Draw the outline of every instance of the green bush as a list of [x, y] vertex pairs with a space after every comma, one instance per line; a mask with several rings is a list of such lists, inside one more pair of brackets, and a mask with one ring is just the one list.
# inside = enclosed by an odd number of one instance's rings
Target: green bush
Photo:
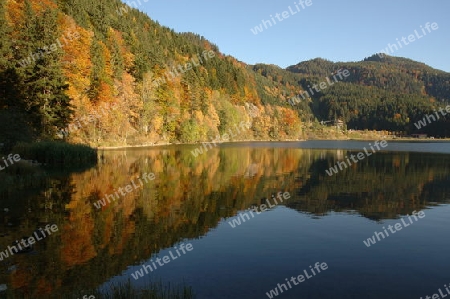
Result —
[[88, 164], [97, 164], [97, 150], [86, 145], [75, 144], [71, 144], [63, 142], [51, 141], [42, 141], [44, 142], [28, 143], [19, 143], [12, 149], [12, 153], [20, 155], [22, 159], [31, 160], [50, 166], [58, 166], [62, 165], [77, 166]]
[[114, 285], [110, 285], [110, 290], [106, 295], [100, 294], [95, 298], [106, 299], [110, 299], [133, 298], [140, 299], [138, 298], [147, 299], [192, 299], [196, 297], [191, 287], [167, 284], [163, 284], [161, 281], [157, 282], [152, 282], [146, 285], [143, 290], [137, 290], [132, 287], [129, 281], [122, 284]]
[[[193, 299], [196, 297], [191, 287], [184, 285], [174, 285], [169, 283], [165, 284], [161, 281], [150, 282], [144, 285], [142, 289], [137, 289], [133, 287], [129, 280], [128, 282], [115, 284], [116, 283], [111, 283], [106, 287], [105, 292], [101, 292], [97, 289], [93, 290], [78, 290], [71, 292], [68, 294], [54, 294], [48, 298], [69, 299], [75, 299], [88, 298], [92, 295], [96, 299], [177, 299]], [[0, 298], [17, 299], [32, 299], [28, 296], [19, 294], [15, 294], [12, 290], [8, 289], [8, 291], [4, 293], [0, 293]]]

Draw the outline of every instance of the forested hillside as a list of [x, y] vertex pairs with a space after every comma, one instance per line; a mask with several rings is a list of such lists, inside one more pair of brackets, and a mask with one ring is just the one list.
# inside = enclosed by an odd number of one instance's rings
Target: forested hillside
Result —
[[[283, 91], [274, 83], [272, 88], [262, 87], [267, 79], [247, 69], [246, 65], [231, 57], [222, 55], [217, 47], [198, 35], [190, 33], [179, 34], [153, 21], [146, 15], [134, 9], [120, 15], [117, 9], [123, 5], [119, 0], [78, 0], [64, 1], [38, 0], [14, 1], [8, 0], [1, 8], [0, 14], [5, 21], [1, 21], [0, 86], [1, 130], [8, 132], [3, 142], [41, 137], [46, 138], [63, 137], [71, 141], [89, 143], [93, 145], [117, 145], [165, 142], [187, 142], [206, 141], [232, 128], [236, 124], [250, 119], [249, 112], [259, 116], [253, 123], [254, 130], [260, 138], [268, 138], [269, 133], [278, 138], [299, 138], [300, 121], [297, 113], [288, 107]], [[78, 37], [63, 43], [61, 48], [57, 42], [71, 34]], [[292, 94], [299, 91], [299, 86], [291, 90]], [[56, 44], [53, 51], [44, 49]], [[12, 121], [16, 127], [10, 131]]]
[[[218, 46], [193, 33], [178, 33], [157, 23], [136, 9], [123, 9], [123, 3], [117, 0], [7, 0], [0, 4], [0, 142], [10, 146], [17, 142], [47, 139], [61, 139], [98, 146], [127, 145], [208, 141], [230, 130], [242, 121], [252, 121], [251, 130], [244, 136], [235, 136], [234, 139], [299, 139], [311, 124], [330, 119], [342, 119], [349, 128], [365, 129], [414, 131], [413, 122], [431, 112], [450, 97], [450, 74], [407, 59], [374, 56], [357, 63], [335, 63], [321, 59], [317, 59], [284, 69], [271, 65], [260, 64], [251, 66], [221, 53]], [[339, 69], [349, 69], [351, 76], [293, 106], [287, 102], [315, 82], [319, 83]], [[424, 128], [430, 133], [450, 136], [448, 118], [446, 124], [441, 120]]]
[[[372, 129], [379, 130], [400, 131], [411, 133], [418, 131], [414, 123], [424, 118], [425, 115], [434, 113], [439, 107], [444, 108], [450, 104], [450, 74], [430, 67], [422, 63], [416, 62], [406, 58], [392, 57], [385, 55], [374, 55], [359, 62], [345, 63], [341, 62], [335, 63], [321, 59], [316, 59], [288, 67], [288, 70], [301, 76], [300, 83], [303, 88], [321, 81], [337, 69], [348, 69], [351, 75], [339, 84], [335, 84], [317, 94], [312, 95], [313, 101], [312, 108], [316, 117], [326, 119], [341, 119], [346, 123], [348, 128], [357, 129]], [[428, 125], [419, 131], [442, 137], [450, 135], [450, 117], [445, 118], [439, 113], [440, 119]]]

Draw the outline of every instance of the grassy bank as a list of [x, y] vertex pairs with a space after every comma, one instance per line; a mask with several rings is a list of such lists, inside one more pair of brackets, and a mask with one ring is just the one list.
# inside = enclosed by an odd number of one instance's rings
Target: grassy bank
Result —
[[[95, 290], [79, 290], [69, 294], [63, 295], [54, 294], [44, 298], [71, 299], [93, 298], [98, 299], [131, 299], [129, 298], [138, 299], [195, 299], [195, 295], [191, 287], [183, 285], [178, 285], [164, 284], [160, 281], [147, 284], [142, 290], [133, 288], [129, 280], [128, 282], [120, 284], [110, 284], [108, 288], [102, 292]], [[9, 288], [7, 291], [0, 293], [0, 298], [15, 299], [34, 299], [37, 297], [31, 297], [26, 295], [14, 294]]]
[[22, 159], [36, 161], [41, 164], [44, 164], [50, 166], [70, 166], [91, 165], [95, 165], [97, 162], [97, 150], [86, 145], [76, 144], [71, 144], [63, 142], [51, 141], [42, 141], [44, 142], [28, 143], [19, 143], [12, 149], [12, 153], [20, 155]]
[[169, 284], [164, 285], [161, 281], [151, 283], [142, 290], [137, 290], [132, 287], [129, 281], [127, 283], [116, 285], [110, 285], [110, 290], [105, 294], [98, 293], [95, 297], [97, 299], [123, 299], [127, 298], [146, 299], [194, 299], [195, 297], [193, 290], [189, 287], [184, 285], [182, 286], [177, 286]]

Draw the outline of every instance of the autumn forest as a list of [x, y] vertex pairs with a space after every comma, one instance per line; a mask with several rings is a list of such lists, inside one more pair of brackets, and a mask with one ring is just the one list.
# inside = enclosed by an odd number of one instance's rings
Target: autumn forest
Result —
[[[220, 52], [218, 46], [193, 33], [178, 33], [159, 24], [134, 8], [120, 14], [116, 11], [122, 4], [117, 0], [29, 0], [21, 1], [9, 0], [0, 4], [0, 142], [10, 146], [18, 142], [48, 139], [59, 139], [96, 146], [116, 146], [166, 143], [192, 143], [209, 140], [243, 121], [250, 121], [250, 114], [256, 111], [250, 134], [234, 139], [275, 140], [296, 140], [304, 138], [306, 132], [323, 120], [343, 120], [346, 129], [401, 131], [410, 134], [417, 131], [412, 124], [439, 107], [447, 105], [450, 93], [450, 74], [404, 58], [372, 56], [359, 62], [337, 63], [318, 58], [283, 69], [273, 65], [248, 65]], [[351, 76], [293, 106], [287, 101], [340, 69], [348, 69]], [[450, 136], [447, 116], [423, 129], [426, 133], [439, 137]], [[172, 76], [167, 74], [180, 68], [184, 71]], [[205, 53], [210, 53], [206, 59], [199, 60]]]

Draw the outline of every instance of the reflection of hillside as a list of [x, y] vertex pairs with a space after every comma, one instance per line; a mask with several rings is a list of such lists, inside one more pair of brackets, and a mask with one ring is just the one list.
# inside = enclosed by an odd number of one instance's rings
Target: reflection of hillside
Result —
[[[450, 156], [446, 155], [409, 153], [385, 154], [379, 153], [331, 177], [325, 174], [325, 170], [336, 163], [335, 156], [315, 161], [308, 170], [310, 177], [299, 179], [298, 184], [298, 195], [295, 201], [291, 201], [288, 206], [299, 211], [322, 215], [330, 211], [336, 211], [355, 210], [365, 217], [376, 220], [384, 218], [395, 218], [400, 214], [407, 214], [414, 210], [419, 210], [424, 208], [428, 201], [443, 202], [450, 193], [448, 165], [450, 161]], [[440, 181], [438, 185], [433, 181]]]
[[[15, 235], [23, 235], [40, 219], [56, 222], [60, 228], [60, 234], [49, 240], [52, 245], [41, 249], [39, 256], [32, 260], [25, 256], [12, 257], [16, 263], [20, 257], [20, 267], [8, 278], [13, 288], [18, 288], [36, 298], [53, 294], [57, 297], [67, 289], [94, 288], [111, 277], [119, 274], [132, 264], [138, 264], [163, 248], [171, 247], [175, 243], [185, 238], [199, 238], [216, 226], [223, 217], [229, 217], [256, 202], [258, 198], [269, 195], [272, 187], [278, 188], [282, 179], [270, 181], [279, 174], [294, 172], [300, 156], [291, 149], [264, 153], [248, 149], [213, 149], [203, 157], [193, 159], [190, 151], [182, 151], [170, 147], [165, 149], [155, 149], [144, 151], [117, 151], [105, 153], [99, 166], [83, 173], [71, 175], [70, 179], [51, 179], [55, 182], [46, 190], [30, 197], [33, 207], [33, 216], [27, 215], [28, 227]], [[101, 211], [96, 209], [92, 203], [107, 194], [111, 194], [115, 188], [124, 186], [145, 172], [155, 172], [156, 180], [148, 183], [144, 188], [119, 199], [115, 203]], [[30, 274], [29, 269], [38, 258], [40, 267], [34, 268], [35, 273]], [[54, 210], [44, 209], [44, 205], [53, 205]], [[47, 277], [45, 284], [37, 277]], [[43, 263], [54, 265], [50, 268]], [[10, 240], [1, 245], [6, 246]]]
[[[0, 239], [0, 245], [4, 248], [15, 238], [33, 230], [37, 222], [56, 222], [61, 232], [40, 246], [38, 256], [13, 256], [10, 262], [18, 265], [18, 269], [11, 275], [4, 274], [1, 278], [35, 298], [53, 293], [57, 299], [61, 293], [83, 288], [94, 288], [125, 270], [129, 265], [139, 264], [163, 248], [167, 248], [186, 238], [201, 238], [224, 218], [230, 217], [278, 191], [289, 191], [294, 196], [286, 205], [300, 211], [320, 215], [332, 210], [340, 211], [352, 209], [371, 219], [391, 217], [423, 208], [426, 200], [441, 201], [449, 192], [445, 184], [449, 157], [420, 154], [378, 154], [351, 169], [329, 178], [325, 173], [325, 169], [335, 163], [336, 150], [310, 150], [290, 148], [249, 148], [237, 147], [215, 148], [195, 159], [190, 152], [192, 147], [173, 146], [162, 148], [105, 152], [98, 167], [66, 177], [52, 178], [48, 188], [28, 198], [23, 209], [22, 225], [8, 238]], [[100, 211], [91, 204], [119, 187], [123, 187], [146, 172], [155, 172], [156, 179]]]

